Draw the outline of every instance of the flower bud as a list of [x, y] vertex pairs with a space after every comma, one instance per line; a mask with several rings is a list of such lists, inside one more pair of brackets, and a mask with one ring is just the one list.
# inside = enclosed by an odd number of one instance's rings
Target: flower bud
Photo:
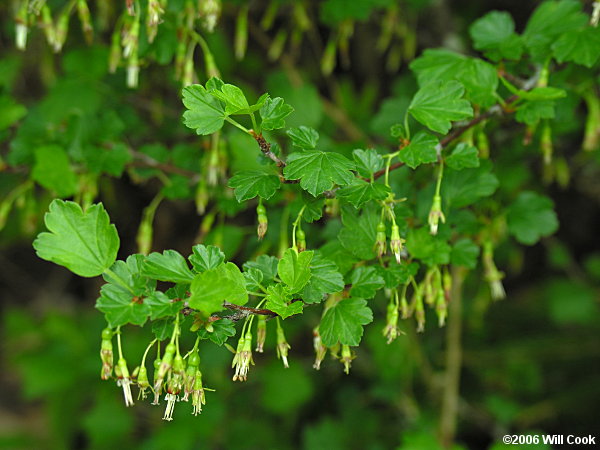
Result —
[[109, 55], [109, 73], [115, 73], [119, 64], [121, 58], [120, 35], [120, 31], [117, 27], [112, 34], [111, 39], [111, 43]]
[[81, 23], [83, 33], [87, 43], [91, 44], [93, 40], [93, 29], [91, 21], [90, 11], [88, 6], [86, 0], [77, 0], [77, 10], [79, 19]]
[[106, 380], [110, 378], [112, 374], [113, 366], [113, 350], [112, 339], [113, 333], [110, 328], [105, 328], [102, 332], [101, 349], [100, 354], [102, 363], [101, 376], [101, 380]]
[[259, 203], [256, 210], [258, 218], [258, 224], [257, 231], [258, 239], [261, 240], [263, 239], [267, 231], [268, 227], [268, 218], [266, 214], [266, 209], [262, 203]]
[[440, 219], [442, 223], [445, 223], [445, 217], [442, 211], [441, 206], [441, 196], [438, 195], [434, 195], [432, 205], [429, 214], [428, 219], [428, 223], [430, 227], [430, 232], [432, 235], [436, 235], [438, 231], [438, 226]]
[[237, 17], [236, 24], [234, 46], [235, 56], [237, 60], [243, 59], [245, 55], [247, 47], [248, 35], [248, 5], [241, 7]]
[[67, 37], [70, 17], [70, 9], [65, 9], [60, 15], [57, 20], [54, 36], [53, 49], [55, 53], [59, 53], [62, 49]]
[[410, 316], [411, 312], [409, 308], [408, 303], [406, 296], [406, 288], [404, 288], [402, 292], [402, 296], [400, 298], [400, 305], [401, 317], [402, 319], [406, 319]]
[[158, 26], [162, 21], [161, 17], [164, 13], [162, 2], [159, 0], [148, 0], [148, 9], [146, 18], [146, 22], [147, 38], [149, 43], [153, 42], [157, 34]]
[[305, 234], [303, 230], [299, 228], [296, 231], [297, 246], [297, 250], [298, 252], [302, 252], [306, 250], [306, 245]]
[[200, 357], [196, 349], [188, 358], [188, 365], [185, 372], [184, 381], [184, 397], [181, 399], [184, 401], [188, 401], [189, 395], [193, 393], [194, 386], [196, 377], [199, 372], [198, 368], [200, 363]]
[[503, 299], [507, 296], [501, 281], [504, 277], [504, 274], [498, 270], [493, 259], [493, 246], [490, 240], [484, 242], [483, 249], [483, 257], [484, 275], [487, 282], [489, 283], [491, 292], [492, 299], [496, 300]]
[[202, 25], [205, 30], [211, 33], [213, 32], [216, 25], [221, 12], [221, 0], [204, 0], [199, 3], [199, 8], [198, 15], [200, 16]]
[[425, 324], [425, 313], [424, 308], [421, 288], [417, 287], [414, 293], [412, 302], [413, 306], [412, 307], [415, 313], [415, 317], [417, 321], [417, 332], [423, 332]]
[[47, 42], [51, 47], [54, 45], [55, 37], [54, 24], [50, 9], [46, 3], [44, 3], [40, 11], [40, 24], [46, 37]]
[[322, 362], [327, 352], [327, 347], [324, 346], [321, 339], [318, 327], [313, 328], [313, 345], [316, 355], [315, 361], [313, 365], [313, 369], [319, 370]]
[[267, 331], [267, 325], [266, 321], [267, 317], [264, 315], [258, 315], [257, 320], [258, 320], [257, 327], [257, 338], [256, 351], [263, 354], [264, 348], [264, 344], [266, 339]]
[[17, 12], [15, 19], [15, 45], [18, 50], [26, 50], [28, 28], [28, 0], [22, 0]]
[[127, 87], [132, 88], [137, 88], [139, 81], [139, 66], [138, 59], [137, 46], [130, 55], [128, 59], [127, 74]]
[[147, 395], [147, 390], [150, 386], [146, 366], [140, 366], [137, 377], [137, 384], [140, 389], [138, 396], [138, 399], [146, 399]]
[[593, 4], [592, 5], [592, 12], [590, 20], [590, 25], [594, 27], [597, 27], [600, 21], [600, 1], [596, 0], [595, 0]]
[[383, 330], [383, 334], [387, 339], [387, 344], [389, 344], [398, 337], [398, 319], [399, 315], [398, 306], [392, 297], [392, 299], [387, 306], [386, 325]]
[[447, 303], [446, 298], [444, 294], [444, 291], [440, 289], [437, 293], [435, 309], [438, 317], [438, 321], [439, 327], [444, 326], [447, 314]]
[[148, 255], [150, 251], [152, 246], [153, 234], [152, 217], [149, 217], [145, 214], [144, 214], [137, 233], [136, 240], [138, 247], [138, 252], [143, 255]]
[[160, 394], [162, 391], [163, 382], [168, 372], [171, 370], [176, 350], [176, 346], [170, 342], [165, 348], [165, 352], [158, 366], [158, 369], [156, 369], [156, 360], [155, 364], [154, 393], [155, 393], [153, 404], [157, 405], [159, 402]]
[[376, 241], [375, 245], [377, 256], [381, 257], [385, 254], [386, 250], [386, 228], [384, 223], [380, 222], [377, 226]]
[[288, 352], [291, 347], [287, 341], [284, 334], [283, 329], [278, 320], [277, 333], [277, 355], [279, 359], [281, 359], [285, 368], [289, 368], [287, 356], [288, 356]]
[[542, 153], [545, 166], [548, 165], [552, 162], [553, 148], [551, 129], [549, 122], [545, 121], [541, 131], [540, 142], [540, 149]]
[[351, 366], [351, 361], [356, 357], [354, 353], [350, 348], [348, 345], [343, 345], [342, 348], [341, 356], [340, 361], [344, 366], [344, 371], [347, 375], [348, 374]]

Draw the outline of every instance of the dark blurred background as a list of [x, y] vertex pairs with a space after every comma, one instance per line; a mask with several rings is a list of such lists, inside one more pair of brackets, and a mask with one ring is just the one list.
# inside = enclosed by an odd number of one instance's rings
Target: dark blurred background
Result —
[[[374, 307], [376, 320], [368, 326], [349, 375], [345, 375], [338, 361], [326, 359], [320, 371], [314, 371], [311, 329], [319, 321], [319, 311], [307, 309], [302, 319], [286, 321], [286, 334], [292, 347], [290, 368], [285, 370], [275, 356], [274, 328], [267, 339], [267, 353], [258, 356], [246, 383], [231, 382], [231, 353], [209, 343], [200, 347], [205, 384], [212, 389], [202, 416], [193, 417], [190, 404], [177, 404], [173, 422], [162, 422], [163, 409], [141, 402], [126, 410], [116, 384], [99, 380], [99, 345], [104, 319], [93, 307], [102, 280], [77, 278], [65, 269], [36, 258], [31, 244], [52, 194], [36, 188], [32, 207], [12, 211], [0, 236], [1, 345], [0, 350], [0, 442], [2, 448], [287, 449], [438, 449], [437, 433], [444, 368], [446, 330], [435, 327], [433, 315], [424, 334], [417, 334], [411, 322], [400, 324], [406, 334], [388, 346], [382, 336], [384, 303]], [[566, 130], [554, 149], [571, 167], [568, 182], [546, 182], [545, 192], [554, 200], [560, 231], [530, 248], [505, 241], [496, 251], [497, 266], [506, 273], [507, 299], [493, 303], [479, 269], [467, 276], [464, 296], [461, 386], [456, 448], [497, 449], [503, 434], [600, 434], [597, 417], [600, 398], [599, 292], [600, 270], [600, 158], [580, 158], [581, 134], [569, 132], [570, 121], [584, 121], [583, 111], [557, 114]], [[232, 51], [239, 11], [247, 2], [225, 0], [215, 32], [204, 34], [223, 78], [257, 95], [265, 91], [283, 97], [297, 109], [287, 124], [314, 126], [332, 149], [390, 145], [388, 132], [395, 112], [404, 109], [416, 85], [407, 64], [425, 48], [442, 46], [472, 54], [467, 26], [494, 8], [512, 13], [519, 33], [539, 1], [444, 1], [440, 0], [301, 2], [311, 21], [296, 42], [287, 41], [279, 54], [273, 48], [278, 31], [294, 30], [297, 19], [293, 2], [250, 2], [248, 49], [243, 59], [236, 61]], [[1, 157], [11, 165], [0, 173], [0, 197], [27, 179], [27, 148], [49, 140], [61, 141], [75, 155], [80, 147], [118, 141], [145, 154], [159, 155], [179, 147], [183, 155], [202, 153], [203, 141], [181, 125], [180, 83], [174, 76], [173, 55], [177, 40], [175, 19], [184, 2], [169, 1], [164, 27], [154, 44], [141, 49], [144, 61], [137, 90], [125, 87], [125, 68], [108, 74], [107, 65], [112, 24], [98, 24], [99, 2], [89, 2], [97, 29], [92, 46], [85, 45], [77, 18], [73, 18], [62, 53], [51, 52], [40, 29], [32, 29], [24, 53], [14, 49], [14, 2], [0, 3], [0, 92], [28, 108], [20, 123], [0, 131]], [[279, 212], [272, 211], [269, 236], [260, 244], [255, 237], [255, 214], [222, 197], [210, 202], [204, 215], [197, 214], [191, 191], [166, 194], [156, 214], [153, 250], [176, 249], [185, 255], [196, 241], [220, 244], [228, 257], [240, 263], [260, 253], [277, 253]], [[121, 236], [120, 258], [137, 251], [136, 236], [142, 213], [163, 185], [158, 176], [128, 170], [120, 177], [100, 177], [97, 199], [103, 201]], [[543, 170], [539, 150], [522, 144], [524, 128], [508, 122], [495, 151], [505, 163], [499, 170], [500, 194], [539, 183]], [[349, 15], [354, 28], [346, 51], [340, 48], [331, 71], [324, 70], [323, 56], [329, 37], [348, 22]], [[227, 134], [231, 169], [257, 164], [246, 152], [255, 145], [234, 132]], [[127, 358], [135, 361], [144, 349], [151, 331], [129, 327], [125, 342]], [[384, 49], [374, 50], [392, 10], [399, 32]], [[207, 79], [201, 51], [195, 53], [197, 81]], [[271, 3], [277, 12], [270, 29], [260, 25]], [[123, 2], [108, 2], [108, 18], [115, 22]], [[333, 231], [319, 222], [311, 228], [325, 240]], [[184, 158], [169, 163], [196, 171], [199, 158], [187, 165]], [[206, 216], [213, 212], [218, 219], [206, 230]], [[56, 12], [67, 2], [47, 1]]]

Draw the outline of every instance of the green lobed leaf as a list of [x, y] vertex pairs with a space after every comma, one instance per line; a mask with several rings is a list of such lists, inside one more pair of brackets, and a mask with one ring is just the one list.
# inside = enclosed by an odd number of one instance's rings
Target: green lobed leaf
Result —
[[291, 140], [293, 146], [297, 147], [304, 150], [315, 150], [319, 139], [319, 135], [317, 131], [313, 128], [302, 125], [296, 128], [289, 129], [286, 133]]
[[278, 264], [278, 274], [280, 278], [289, 288], [292, 294], [300, 291], [307, 283], [311, 277], [310, 263], [311, 263], [314, 253], [313, 251], [306, 251], [299, 253], [295, 249], [288, 248], [281, 259]]
[[420, 87], [424, 88], [431, 83], [454, 81], [461, 83], [465, 89], [465, 96], [472, 102], [483, 107], [492, 106], [496, 101], [496, 92], [498, 85], [498, 77], [496, 67], [478, 58], [467, 57], [446, 49], [429, 49], [424, 51], [422, 55], [411, 63], [410, 67], [417, 75]]
[[375, 267], [371, 266], [362, 266], [356, 268], [353, 272], [350, 278], [350, 282], [352, 285], [350, 292], [351, 296], [360, 298], [369, 299], [373, 298], [378, 290], [384, 287], [385, 282], [383, 278], [379, 276]]
[[210, 332], [204, 328], [203, 328], [198, 331], [198, 336], [202, 339], [208, 339], [217, 345], [221, 346], [227, 341], [229, 337], [235, 336], [236, 332], [235, 324], [230, 320], [225, 318], [221, 318], [211, 324], [214, 331]]
[[581, 2], [570, 0], [563, 0], [561, 1], [550, 1], [542, 3], [534, 12], [531, 16], [525, 28], [523, 35], [523, 41], [528, 48], [535, 61], [544, 61], [551, 53], [551, 47], [555, 40], [564, 33], [575, 31], [586, 24], [588, 17], [581, 12]]
[[278, 314], [283, 319], [284, 319], [292, 315], [303, 313], [303, 305], [302, 301], [298, 301], [292, 302], [292, 294], [289, 288], [281, 284], [277, 284], [268, 287], [266, 299], [267, 299], [266, 308]]
[[321, 218], [323, 214], [323, 208], [326, 200], [322, 197], [318, 197], [316, 198], [304, 192], [301, 198], [301, 204], [305, 207], [302, 216], [302, 220], [307, 223], [311, 223]]
[[507, 219], [508, 231], [512, 235], [521, 243], [528, 245], [532, 245], [539, 241], [540, 238], [548, 236], [554, 233], [558, 228], [559, 224], [556, 214], [553, 209], [553, 201], [547, 197], [538, 194], [534, 192], [527, 191], [519, 194], [515, 201], [508, 207]]
[[256, 261], [250, 261], [246, 262], [243, 266], [246, 271], [252, 268], [257, 269], [261, 271], [263, 275], [263, 279], [264, 283], [269, 284], [273, 281], [277, 274], [279, 260], [276, 257], [267, 255], [261, 255], [257, 257]]
[[475, 168], [480, 166], [477, 148], [464, 142], [458, 144], [453, 150], [451, 154], [445, 158], [446, 165], [451, 168], [457, 170], [461, 170], [465, 168]]
[[166, 294], [160, 291], [154, 291], [142, 300], [149, 309], [150, 320], [155, 320], [164, 317], [174, 316], [184, 307], [184, 303], [179, 299], [175, 300], [171, 298]]
[[60, 197], [68, 197], [76, 193], [78, 188], [77, 178], [71, 166], [69, 158], [66, 152], [59, 145], [47, 145], [39, 147], [35, 150], [35, 162], [32, 168], [31, 175], [32, 179], [45, 188], [56, 193]]
[[300, 179], [300, 186], [314, 196], [316, 196], [333, 187], [333, 183], [344, 186], [353, 182], [354, 176], [351, 170], [354, 169], [354, 164], [342, 155], [332, 152], [326, 152], [310, 150], [310, 151], [292, 153], [287, 160], [287, 165], [284, 169], [284, 174], [287, 180], [295, 180]]
[[459, 171], [448, 168], [445, 172], [442, 184], [442, 197], [448, 206], [454, 208], [458, 208], [470, 205], [476, 202], [482, 197], [486, 197], [492, 195], [499, 186], [499, 182], [496, 176], [491, 172], [492, 164], [488, 161], [480, 161], [480, 167], [470, 169], [464, 169]]
[[188, 301], [190, 307], [198, 310], [208, 316], [215, 312], [222, 310], [224, 301], [238, 305], [244, 305], [248, 300], [248, 296], [245, 279], [237, 266], [230, 262], [219, 265], [217, 268], [207, 270], [195, 276], [191, 284], [190, 289], [191, 295]]
[[434, 236], [429, 233], [429, 228], [422, 227], [417, 229], [411, 228], [407, 234], [406, 243], [406, 247], [411, 257], [421, 260], [424, 263], [431, 266], [443, 264], [449, 264], [451, 248], [440, 236]]
[[126, 261], [116, 261], [110, 268], [112, 273], [103, 275], [106, 282], [101, 289], [100, 296], [96, 302], [96, 308], [105, 314], [106, 320], [112, 328], [126, 324], [143, 325], [152, 311], [147, 299], [154, 291], [156, 282], [142, 275], [142, 267], [144, 260], [144, 255], [130, 255]]
[[174, 250], [166, 250], [162, 253], [154, 252], [147, 256], [142, 267], [142, 274], [148, 277], [163, 281], [177, 283], [191, 283], [194, 278], [194, 274], [189, 268], [186, 260], [181, 254]]
[[507, 59], [520, 60], [523, 50], [523, 46], [521, 38], [515, 32], [515, 25], [513, 19], [509, 13], [498, 11], [491, 11], [473, 23], [469, 30], [475, 49], [483, 51], [487, 57], [495, 61], [502, 59]]
[[49, 211], [44, 218], [45, 224], [49, 231], [40, 233], [32, 245], [39, 257], [63, 266], [82, 277], [94, 277], [100, 275], [115, 262], [120, 243], [118, 234], [114, 225], [110, 224], [109, 216], [101, 203], [90, 206], [84, 213], [77, 203], [54, 199], [49, 207]]
[[558, 62], [574, 62], [590, 68], [597, 62], [600, 57], [600, 28], [596, 27], [588, 26], [587, 27], [569, 32], [564, 34], [556, 41], [552, 45], [552, 49], [555, 57]]
[[239, 87], [229, 84], [221, 84], [218, 88], [208, 91], [212, 96], [222, 101], [225, 105], [225, 115], [242, 114], [246, 114], [250, 112], [250, 106], [243, 92]]
[[127, 164], [133, 160], [133, 157], [126, 145], [122, 143], [115, 143], [107, 147], [102, 147], [90, 146], [83, 149], [85, 162], [90, 171], [96, 174], [100, 174], [105, 173], [117, 177], [121, 176]]
[[480, 249], [470, 238], [462, 238], [457, 240], [452, 247], [450, 258], [451, 265], [452, 264], [466, 267], [473, 270], [477, 265]]
[[356, 165], [357, 172], [362, 176], [366, 178], [371, 178], [374, 172], [376, 172], [382, 169], [384, 165], [383, 157], [377, 153], [377, 151], [373, 149], [361, 150], [363, 149], [355, 149], [353, 152], [353, 158]]
[[204, 272], [204, 271], [216, 268], [225, 261], [225, 256], [219, 247], [212, 245], [206, 246], [202, 244], [197, 244], [192, 248], [193, 254], [188, 257], [188, 259], [192, 264], [194, 269], [198, 272]]
[[419, 267], [419, 264], [415, 262], [398, 264], [391, 262], [388, 267], [380, 266], [374, 266], [377, 270], [378, 275], [383, 278], [386, 289], [390, 289], [397, 288], [399, 285], [406, 284], [410, 281], [410, 278], [416, 275]]
[[376, 200], [385, 200], [390, 192], [390, 188], [382, 184], [378, 184], [373, 182], [368, 182], [356, 177], [350, 185], [340, 188], [336, 193], [336, 197], [349, 202], [356, 208], [360, 208], [364, 204]]
[[152, 326], [151, 328], [154, 335], [158, 340], [163, 341], [171, 337], [173, 333], [174, 327], [174, 318], [162, 318], [152, 322]]
[[208, 92], [202, 85], [195, 84], [183, 88], [183, 103], [187, 109], [183, 115], [184, 123], [188, 128], [195, 129], [198, 135], [207, 135], [215, 132], [222, 128], [226, 116], [225, 107], [223, 103]]
[[253, 170], [254, 171], [244, 171], [236, 173], [229, 181], [228, 186], [234, 188], [237, 201], [242, 202], [256, 197], [257, 195], [266, 200], [272, 197], [281, 186], [279, 178], [275, 175]]
[[422, 164], [436, 162], [437, 160], [437, 146], [439, 142], [434, 136], [426, 132], [420, 131], [412, 138], [407, 146], [401, 149], [398, 159], [403, 162], [408, 166], [413, 169]]
[[308, 282], [301, 291], [301, 296], [305, 303], [318, 303], [322, 301], [325, 295], [340, 292], [344, 289], [344, 281], [343, 277], [335, 263], [321, 255], [321, 252], [316, 252], [311, 262], [310, 266], [311, 276]]
[[369, 324], [373, 319], [372, 311], [367, 305], [367, 301], [359, 298], [348, 298], [342, 300], [326, 311], [319, 325], [319, 332], [324, 345], [330, 347], [339, 343], [343, 345], [355, 346], [359, 346], [363, 333], [363, 326]]
[[463, 99], [464, 89], [463, 85], [456, 81], [440, 82], [433, 82], [421, 88], [414, 97], [409, 107], [409, 111], [416, 120], [432, 130], [443, 134], [447, 133], [451, 127], [451, 122], [468, 118], [473, 116], [473, 110], [468, 101]]
[[342, 206], [342, 219], [343, 227], [338, 234], [338, 238], [343, 247], [353, 255], [358, 258], [364, 260], [369, 260], [375, 258], [375, 251], [374, 247], [376, 236], [376, 228], [379, 221], [379, 216], [371, 205], [366, 205], [360, 216], [354, 208], [346, 206]]
[[250, 267], [245, 270], [243, 274], [246, 280], [246, 287], [249, 292], [260, 292], [264, 276], [262, 272], [258, 269], [254, 267]]
[[264, 130], [271, 130], [283, 128], [285, 127], [285, 118], [291, 114], [294, 110], [293, 107], [285, 103], [281, 97], [272, 98], [267, 98], [264, 104], [259, 111], [262, 120], [261, 123], [261, 128]]
[[548, 100], [542, 100], [540, 101], [527, 101], [521, 104], [518, 108], [515, 115], [516, 121], [530, 125], [535, 125], [540, 119], [551, 119], [555, 117], [554, 101]]

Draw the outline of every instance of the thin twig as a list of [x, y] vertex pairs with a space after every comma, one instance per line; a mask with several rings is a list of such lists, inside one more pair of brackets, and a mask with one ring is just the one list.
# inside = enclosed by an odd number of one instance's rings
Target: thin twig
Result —
[[276, 163], [277, 166], [281, 168], [286, 166], [286, 162], [281, 159], [274, 153], [272, 152], [270, 143], [266, 141], [262, 134], [257, 134], [254, 130], [250, 130], [251, 135], [257, 142], [262, 153]]

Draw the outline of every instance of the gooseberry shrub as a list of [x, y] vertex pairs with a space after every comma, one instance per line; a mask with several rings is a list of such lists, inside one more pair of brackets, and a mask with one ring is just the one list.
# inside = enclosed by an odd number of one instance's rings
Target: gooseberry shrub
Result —
[[[276, 334], [276, 353], [286, 368], [292, 351], [285, 335], [285, 325], [309, 308], [321, 311], [319, 322], [304, 324], [306, 339], [311, 340], [315, 352], [314, 369], [319, 369], [329, 353], [348, 374], [365, 329], [377, 313], [386, 316], [381, 338], [389, 342], [402, 338], [403, 321], [414, 321], [419, 332], [431, 326], [442, 327], [462, 300], [461, 286], [466, 276], [486, 280], [492, 299], [504, 299], [503, 274], [493, 258], [497, 247], [508, 240], [531, 246], [559, 228], [551, 199], [544, 194], [544, 185], [568, 183], [569, 163], [556, 149], [564, 136], [581, 136], [582, 157], [598, 150], [600, 137], [600, 106], [597, 85], [600, 38], [598, 1], [589, 15], [577, 0], [545, 1], [533, 13], [521, 34], [508, 13], [493, 10], [468, 28], [474, 49], [466, 54], [444, 49], [425, 49], [409, 66], [417, 84], [406, 102], [381, 117], [390, 135], [368, 145], [338, 145], [336, 134], [327, 135], [306, 123], [287, 124], [295, 111], [288, 99], [265, 92], [262, 96], [222, 78], [203, 33], [216, 27], [221, 2], [178, 2], [150, 0], [142, 6], [128, 1], [111, 33], [110, 72], [124, 65], [128, 87], [138, 86], [141, 65], [171, 61], [182, 88], [182, 121], [200, 144], [179, 147], [170, 154], [159, 146], [148, 145], [136, 152], [109, 137], [75, 151], [66, 151], [57, 141], [30, 149], [27, 144], [47, 139], [43, 134], [18, 136], [8, 158], [8, 166], [29, 168], [26, 178], [2, 203], [3, 222], [21, 197], [34, 195], [34, 183], [54, 194], [44, 220], [46, 228], [32, 244], [40, 258], [62, 265], [79, 276], [105, 279], [95, 306], [108, 322], [100, 338], [101, 379], [118, 381], [127, 407], [135, 404], [133, 387], [155, 404], [166, 401], [164, 419], [171, 421], [177, 400], [191, 401], [194, 415], [202, 411], [211, 382], [203, 378], [198, 346], [224, 345], [232, 351], [232, 380], [246, 381], [265, 348], [267, 332]], [[244, 235], [248, 243], [270, 238], [275, 243], [246, 261], [224, 255], [222, 239], [194, 244], [186, 255], [171, 249], [153, 253], [153, 221], [163, 198], [195, 202], [204, 237], [220, 216], [220, 230], [249, 210], [255, 217], [256, 236]], [[156, 176], [164, 185], [144, 211], [137, 236], [138, 253], [119, 258], [120, 237], [102, 203], [94, 203], [100, 178], [122, 175], [126, 171], [141, 182]], [[55, 20], [47, 3], [21, 1], [16, 17], [16, 45], [25, 50], [31, 25], [39, 21], [52, 49], [59, 52], [65, 42], [69, 19], [76, 11], [87, 39], [92, 39], [92, 19], [85, 0], [69, 1]], [[520, 157], [540, 173], [536, 180], [499, 191], [502, 176]], [[323, 74], [333, 73], [337, 51], [343, 52], [349, 22], [328, 18], [341, 33], [327, 43], [321, 64]], [[123, 352], [130, 327], [150, 327], [153, 337], [138, 360], [126, 361]], [[249, 7], [243, 4], [237, 17], [233, 53], [243, 58], [247, 44]], [[161, 29], [175, 22], [180, 38], [169, 58], [160, 52]], [[245, 135], [243, 150], [251, 168], [229, 166], [232, 141]], [[508, 135], [523, 142], [538, 154], [523, 156], [509, 151]], [[193, 56], [196, 46], [203, 52], [204, 76], [196, 75]], [[24, 115], [18, 105], [11, 103], [11, 125]], [[268, 51], [274, 60], [282, 56], [284, 44], [272, 45]], [[193, 22], [200, 17], [202, 31], [196, 31]], [[100, 116], [100, 127], [114, 119]], [[303, 29], [298, 14], [294, 27]]]

